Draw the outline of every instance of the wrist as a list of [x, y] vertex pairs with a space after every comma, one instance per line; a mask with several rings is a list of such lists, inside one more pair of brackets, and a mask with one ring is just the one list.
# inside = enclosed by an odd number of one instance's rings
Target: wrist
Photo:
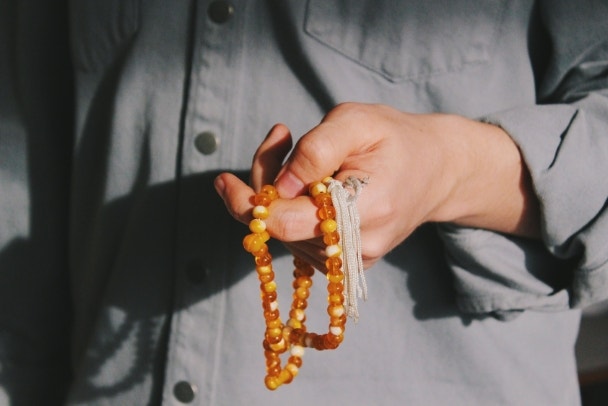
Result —
[[440, 222], [450, 222], [464, 226], [488, 229], [501, 232], [526, 236], [537, 236], [539, 232], [538, 217], [538, 203], [534, 194], [527, 170], [517, 146], [506, 132], [497, 126], [468, 119], [463, 117], [446, 115], [440, 118], [443, 130], [438, 135], [438, 144], [441, 152], [443, 165], [442, 172], [447, 179], [441, 182], [444, 187], [437, 207], [431, 214], [431, 221]]

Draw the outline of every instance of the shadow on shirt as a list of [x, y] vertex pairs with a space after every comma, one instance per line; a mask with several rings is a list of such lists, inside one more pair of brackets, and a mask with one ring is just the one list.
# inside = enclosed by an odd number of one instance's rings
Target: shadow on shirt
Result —
[[[95, 224], [96, 229], [88, 239], [92, 246], [83, 245], [82, 269], [76, 270], [78, 305], [76, 322], [81, 334], [80, 347], [76, 349], [76, 367], [87, 374], [75, 377], [73, 400], [84, 401], [125, 391], [144, 383], [150, 376], [156, 381], [151, 387], [161, 389], [171, 320], [170, 315], [194, 305], [235, 284], [254, 271], [251, 255], [243, 250], [241, 242], [248, 228], [231, 217], [212, 185], [217, 172], [207, 172], [186, 177], [177, 183], [160, 184], [138, 190], [136, 194], [115, 200], [104, 206]], [[471, 319], [458, 313], [451, 288], [451, 278], [443, 258], [442, 247], [433, 225], [420, 227], [409, 239], [386, 256], [386, 261], [404, 272], [404, 289], [414, 301], [414, 316], [419, 319], [458, 317], [466, 325]], [[285, 248], [274, 241], [271, 250], [275, 257], [289, 255]], [[113, 376], [112, 370], [123, 371], [118, 379]], [[248, 178], [247, 172], [238, 172], [238, 177]], [[250, 287], [255, 291], [259, 287], [255, 284]]]

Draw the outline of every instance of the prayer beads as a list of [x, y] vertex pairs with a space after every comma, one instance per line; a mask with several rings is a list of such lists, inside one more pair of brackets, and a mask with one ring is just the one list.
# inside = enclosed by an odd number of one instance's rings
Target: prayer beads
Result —
[[[320, 220], [319, 228], [323, 234], [323, 240], [326, 245], [326, 269], [329, 324], [327, 333], [319, 334], [308, 332], [305, 325], [306, 318], [305, 311], [313, 281], [314, 267], [296, 256], [293, 262], [295, 266], [291, 309], [287, 323], [281, 322], [271, 257], [266, 243], [270, 238], [265, 221], [269, 215], [269, 207], [273, 201], [279, 198], [277, 190], [272, 185], [265, 185], [254, 197], [253, 219], [249, 225], [251, 233], [244, 238], [243, 247], [254, 256], [258, 276], [260, 283], [261, 298], [266, 327], [263, 343], [266, 366], [265, 386], [272, 391], [283, 384], [289, 384], [298, 373], [301, 366], [305, 346], [321, 350], [335, 349], [343, 342], [346, 319], [342, 265], [340, 239], [337, 229], [336, 212], [327, 186], [332, 178], [327, 178], [322, 182], [315, 182], [309, 186], [309, 193], [318, 209], [317, 214]], [[289, 351], [289, 356], [285, 367], [281, 367], [280, 355]]]

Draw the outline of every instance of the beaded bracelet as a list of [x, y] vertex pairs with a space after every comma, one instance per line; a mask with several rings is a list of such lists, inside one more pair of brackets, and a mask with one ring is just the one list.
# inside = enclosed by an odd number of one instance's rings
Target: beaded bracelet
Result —
[[[265, 336], [263, 342], [264, 353], [266, 360], [266, 371], [265, 384], [268, 389], [274, 390], [281, 385], [290, 383], [297, 374], [302, 364], [302, 358], [305, 346], [319, 350], [336, 349], [343, 340], [347, 316], [344, 303], [344, 275], [342, 268], [340, 236], [337, 230], [336, 211], [332, 203], [332, 199], [327, 187], [332, 179], [328, 177], [321, 182], [315, 182], [309, 186], [309, 192], [315, 202], [328, 258], [325, 262], [328, 282], [328, 299], [329, 331], [323, 335], [305, 331], [305, 310], [315, 268], [298, 257], [294, 257], [294, 287], [293, 299], [287, 323], [283, 324], [280, 318], [271, 256], [266, 243], [270, 238], [264, 221], [269, 215], [269, 205], [280, 196], [274, 186], [266, 185], [254, 197], [253, 219], [249, 225], [252, 234], [247, 235], [243, 241], [244, 248], [254, 256], [260, 284], [262, 304], [266, 326]], [[284, 368], [281, 367], [280, 355], [289, 350], [290, 355]]]

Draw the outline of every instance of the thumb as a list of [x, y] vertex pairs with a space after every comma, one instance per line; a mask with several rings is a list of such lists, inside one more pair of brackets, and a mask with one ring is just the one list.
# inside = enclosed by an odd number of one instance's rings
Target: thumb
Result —
[[280, 196], [284, 198], [293, 198], [306, 192], [307, 186], [312, 182], [334, 174], [341, 168], [343, 162], [353, 151], [353, 140], [341, 135], [335, 125], [330, 122], [323, 122], [306, 134], [298, 141], [291, 154], [277, 176], [275, 184]]

